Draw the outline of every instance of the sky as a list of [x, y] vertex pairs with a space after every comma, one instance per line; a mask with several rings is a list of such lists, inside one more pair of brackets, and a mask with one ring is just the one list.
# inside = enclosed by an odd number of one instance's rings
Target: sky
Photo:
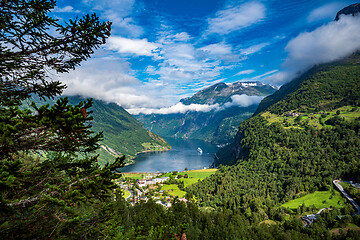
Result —
[[[57, 6], [51, 13], [62, 21], [89, 13], [96, 12], [102, 21], [112, 21], [111, 35], [105, 44], [95, 52], [91, 59], [81, 64], [76, 70], [58, 76], [68, 87], [64, 93], [68, 95], [79, 95], [116, 103], [133, 113], [148, 113], [166, 111], [184, 111], [178, 103], [181, 98], [189, 97], [198, 91], [219, 82], [231, 83], [238, 81], [259, 81], [277, 86], [284, 84], [316, 64], [329, 62], [343, 57], [360, 48], [360, 17], [344, 16], [334, 23], [335, 14], [344, 7], [357, 2], [348, 0], [333, 1], [325, 0], [290, 0], [244, 1], [206, 0], [57, 0]], [[233, 102], [242, 105], [251, 100], [239, 95]], [[194, 106], [194, 109], [209, 109], [208, 106]]]

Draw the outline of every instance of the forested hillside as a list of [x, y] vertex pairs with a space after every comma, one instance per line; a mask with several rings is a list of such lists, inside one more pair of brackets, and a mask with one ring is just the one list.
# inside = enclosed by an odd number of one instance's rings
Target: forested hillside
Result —
[[338, 62], [315, 67], [301, 77], [283, 87], [273, 95], [263, 100], [259, 107], [257, 115], [241, 123], [234, 143], [218, 152], [216, 164], [228, 164], [233, 166], [221, 167], [215, 175], [190, 189], [198, 198], [204, 206], [238, 208], [264, 216], [278, 203], [290, 200], [299, 193], [330, 189], [333, 178], [356, 179], [360, 176], [360, 157], [359, 153], [360, 143], [359, 133], [360, 125], [359, 95], [360, 91], [360, 72], [359, 55], [355, 54], [351, 57]]
[[[144, 129], [143, 124], [138, 121], [121, 107], [114, 103], [107, 103], [100, 100], [93, 100], [93, 105], [89, 110], [93, 112], [92, 115], [94, 119], [91, 121], [92, 129], [95, 133], [103, 132], [104, 136], [99, 151], [100, 155], [98, 159], [100, 164], [102, 165], [108, 162], [112, 162], [117, 157], [124, 155], [127, 157], [127, 163], [139, 153], [146, 151], [167, 151], [172, 147], [161, 137]], [[76, 96], [68, 97], [70, 104], [75, 105], [84, 100], [83, 98]], [[34, 101], [39, 104], [43, 103], [38, 97], [32, 96]], [[48, 100], [47, 102], [52, 104], [56, 101]]]

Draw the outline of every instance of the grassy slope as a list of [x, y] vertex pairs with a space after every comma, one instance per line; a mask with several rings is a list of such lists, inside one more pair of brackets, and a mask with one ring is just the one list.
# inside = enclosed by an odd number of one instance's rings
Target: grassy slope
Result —
[[184, 197], [186, 193], [185, 191], [181, 191], [176, 184], [166, 184], [161, 187], [161, 190], [168, 191], [169, 194], [176, 197], [176, 196], [179, 197]]
[[[100, 155], [99, 160], [100, 165], [112, 161], [118, 156], [126, 155], [128, 160], [135, 157], [137, 153], [148, 151], [165, 151], [170, 149], [170, 146], [163, 138], [144, 129], [142, 124], [133, 117], [121, 107], [113, 103], [107, 103], [98, 100], [94, 100], [94, 104], [89, 110], [93, 111], [92, 115], [94, 119], [92, 122], [92, 130], [97, 133], [102, 131], [104, 134], [104, 138], [101, 142], [102, 146], [99, 150]], [[70, 104], [77, 104], [85, 99], [78, 97], [68, 97]], [[33, 100], [38, 104], [45, 104], [38, 98], [33, 96]], [[55, 100], [48, 100], [47, 103], [54, 104]], [[24, 105], [28, 105], [26, 102]]]
[[[304, 129], [304, 127], [311, 126], [320, 129], [324, 127], [332, 128], [332, 126], [326, 124], [326, 121], [335, 116], [339, 116], [349, 122], [353, 121], [360, 117], [360, 109], [355, 107], [349, 106], [342, 106], [344, 107], [337, 108], [330, 111], [323, 111], [320, 113], [314, 113], [302, 115], [300, 117], [294, 116], [287, 116], [274, 114], [268, 111], [260, 114], [262, 116], [267, 120], [269, 125], [276, 122], [280, 123], [286, 128], [297, 128]], [[339, 114], [336, 112], [339, 111]]]
[[[95, 101], [91, 109], [94, 113], [93, 130], [96, 132], [104, 131], [104, 138], [102, 143], [108, 149], [105, 152], [103, 147], [100, 153], [104, 154], [106, 152], [109, 157], [110, 154], [113, 158], [121, 155], [125, 155], [129, 158], [135, 157], [137, 153], [145, 151], [161, 151], [168, 150], [170, 147], [164, 139], [144, 129], [142, 124], [135, 119], [121, 107], [112, 103], [107, 104], [107, 103], [100, 101]], [[71, 102], [76, 102], [78, 98], [71, 98]], [[99, 158], [104, 162], [110, 158]]]
[[330, 110], [348, 105], [357, 106], [360, 104], [360, 86], [359, 82], [360, 74], [360, 68], [359, 63], [360, 53], [356, 53], [346, 59], [333, 63], [321, 65], [313, 68], [298, 78], [282, 86], [278, 91], [264, 99], [260, 104], [254, 115], [258, 114], [266, 109], [270, 112], [280, 114], [288, 111], [311, 112], [319, 112], [325, 110]]
[[331, 191], [317, 191], [315, 192], [290, 201], [283, 204], [280, 206], [283, 207], [288, 208], [292, 210], [295, 210], [304, 203], [307, 206], [315, 205], [316, 209], [328, 208], [332, 207], [341, 208], [345, 206], [346, 201], [341, 195], [338, 191], [334, 191], [334, 195], [332, 195]]
[[212, 168], [208, 169], [192, 170], [190, 170], [185, 173], [190, 177], [188, 178], [196, 178], [203, 179], [210, 176], [210, 175], [214, 174], [217, 170], [218, 169], [211, 169]]

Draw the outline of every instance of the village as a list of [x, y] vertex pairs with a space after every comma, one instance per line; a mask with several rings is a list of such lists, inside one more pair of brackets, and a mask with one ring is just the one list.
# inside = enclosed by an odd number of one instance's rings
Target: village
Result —
[[175, 198], [176, 200], [186, 202], [190, 200], [195, 201], [195, 198], [188, 194], [184, 191], [186, 187], [195, 183], [215, 173], [216, 169], [211, 169], [193, 170], [187, 171], [187, 169], [181, 172], [176, 171], [167, 173], [121, 173], [122, 177], [116, 180], [117, 182], [124, 192], [124, 198], [133, 205], [141, 201], [147, 202], [150, 199], [167, 208], [171, 207], [171, 203]]

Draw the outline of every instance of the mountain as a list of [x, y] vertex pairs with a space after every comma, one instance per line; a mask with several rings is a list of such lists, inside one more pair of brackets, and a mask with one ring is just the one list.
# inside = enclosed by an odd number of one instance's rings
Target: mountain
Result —
[[190, 186], [189, 191], [193, 193], [203, 207], [216, 207], [225, 206], [231, 209], [239, 208], [255, 217], [267, 217], [270, 208], [278, 204], [291, 200], [303, 192], [307, 193], [319, 190], [330, 190], [334, 179], [359, 180], [360, 172], [360, 111], [360, 54], [356, 53], [340, 61], [316, 66], [300, 77], [285, 85], [272, 95], [267, 97], [261, 102], [255, 115], [241, 123], [234, 142], [219, 151], [216, 155], [215, 165], [230, 165], [220, 167], [216, 174], [196, 185]]
[[[266, 96], [277, 90], [269, 85], [258, 82], [236, 82], [231, 84], [221, 83], [213, 85], [200, 91], [191, 97], [180, 100], [180, 103], [186, 106], [197, 104], [212, 106], [212, 110], [206, 112], [190, 111], [183, 113], [159, 114], [140, 114], [135, 116], [139, 121], [144, 123], [145, 128], [164, 137], [173, 137], [198, 139], [211, 142], [215, 144], [226, 144], [230, 142], [236, 134], [238, 125], [253, 114], [256, 109], [257, 105], [261, 98], [257, 97], [253, 98], [246, 96]], [[238, 100], [239, 104], [234, 102]]]
[[350, 15], [354, 16], [359, 15], [360, 11], [360, 3], [355, 3], [357, 4], [353, 4], [344, 8], [338, 12], [335, 18], [335, 21], [338, 21], [340, 17], [340, 15]]
[[251, 82], [242, 82], [238, 81], [233, 83], [218, 83], [211, 86], [200, 91], [191, 97], [179, 100], [185, 105], [196, 104], [223, 104], [231, 101], [231, 96], [236, 95], [240, 95], [245, 94], [249, 96], [264, 96], [272, 94], [276, 89], [276, 88], [266, 84], [257, 81]]
[[[99, 151], [100, 155], [98, 160], [101, 165], [113, 161], [116, 157], [124, 155], [127, 157], [127, 162], [131, 162], [136, 155], [143, 152], [158, 151], [167, 151], [172, 147], [161, 137], [143, 128], [143, 124], [138, 121], [124, 109], [118, 105], [113, 103], [107, 103], [103, 101], [93, 99], [93, 105], [89, 111], [93, 111], [92, 115], [94, 119], [92, 123], [92, 130], [97, 133], [102, 131], [104, 136], [101, 142], [101, 147]], [[77, 104], [85, 99], [77, 96], [68, 97], [70, 104]], [[37, 103], [42, 103], [39, 98], [33, 97], [33, 100]], [[54, 100], [50, 100], [46, 103], [54, 104]]]

